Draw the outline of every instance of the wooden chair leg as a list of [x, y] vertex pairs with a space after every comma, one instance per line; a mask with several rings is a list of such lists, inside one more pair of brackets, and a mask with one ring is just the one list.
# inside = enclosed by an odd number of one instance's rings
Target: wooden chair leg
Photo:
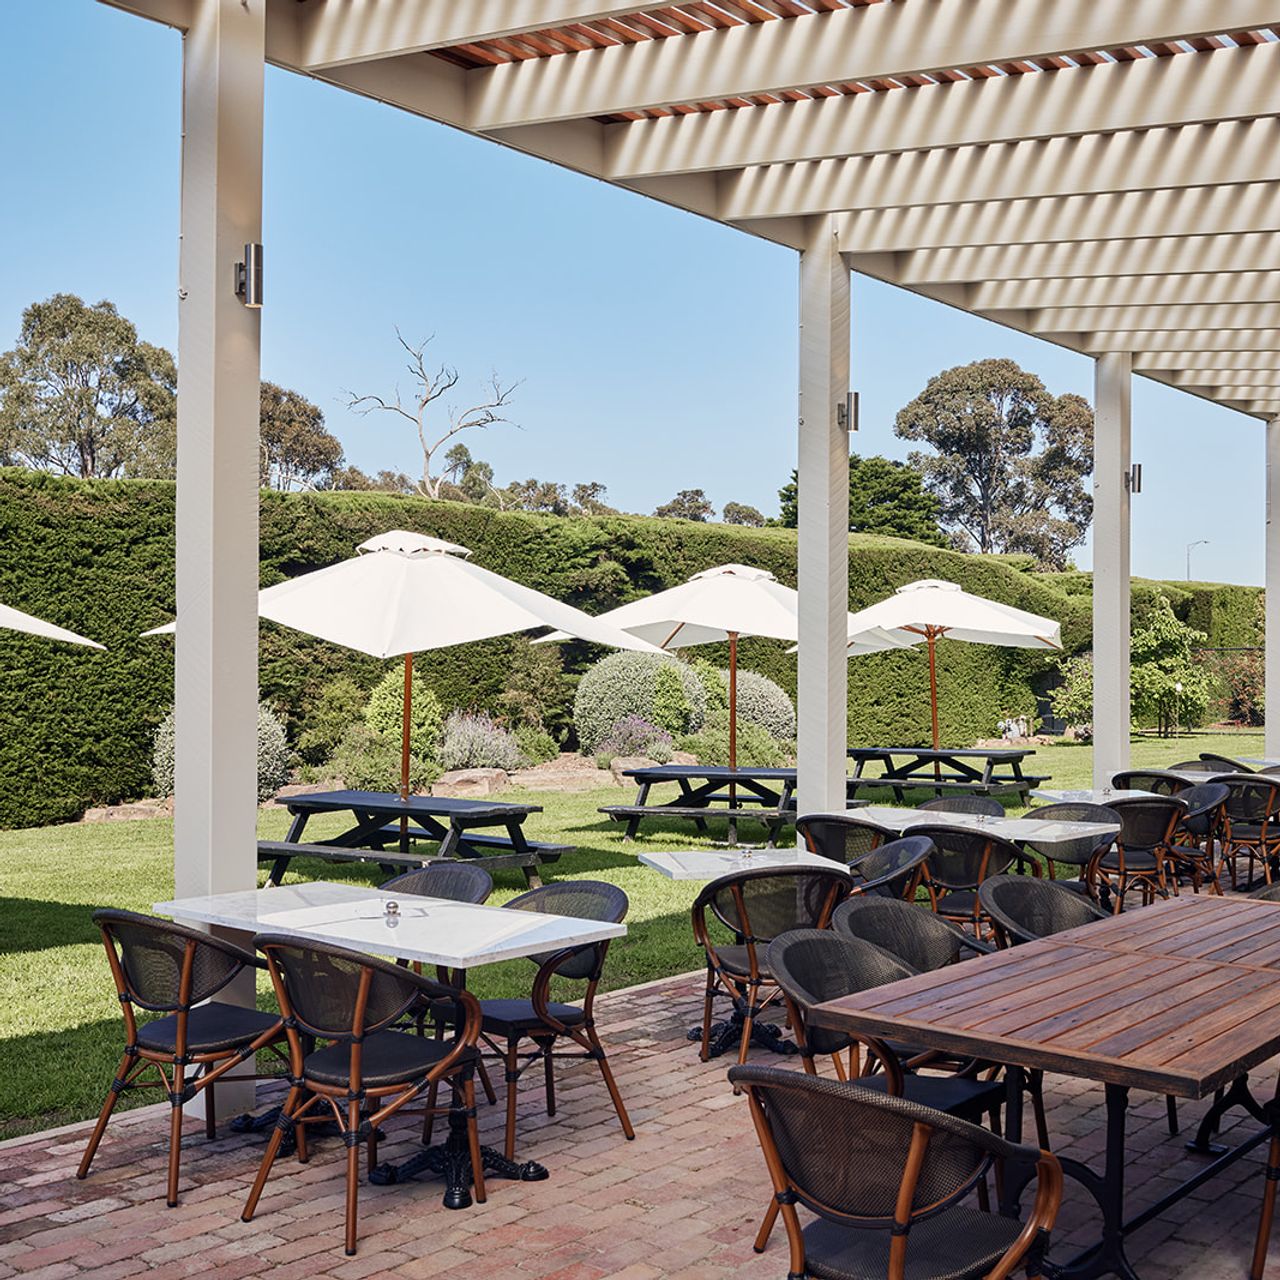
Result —
[[1271, 1139], [1265, 1175], [1265, 1184], [1257, 1234], [1250, 1272], [1250, 1280], [1262, 1280], [1272, 1231], [1278, 1182], [1280, 1178], [1280, 1135]]
[[[356, 1255], [359, 1170], [359, 1144], [354, 1143], [347, 1148], [346, 1176], [345, 1235], [345, 1252], [348, 1257]], [[357, 1099], [348, 1103], [347, 1137], [359, 1133], [361, 1104]]]
[[[241, 1216], [243, 1221], [247, 1222], [252, 1220], [266, 1182], [285, 1135], [289, 1131], [293, 1115], [296, 1110], [302, 1094], [301, 1087], [295, 1086], [290, 1089], [270, 1138]], [[303, 1139], [303, 1130], [299, 1125], [296, 1132], [300, 1147]]]
[[184, 1090], [184, 1069], [182, 1064], [175, 1064], [172, 1085], [171, 1113], [167, 1189], [167, 1205], [171, 1208], [178, 1206], [179, 1167], [180, 1162], [183, 1115], [181, 1097]]
[[471, 1078], [467, 1078], [462, 1085], [463, 1100], [467, 1110], [467, 1135], [471, 1162], [474, 1199], [479, 1203], [485, 1203], [487, 1197], [482, 1154], [478, 1134], [474, 1082]]
[[428, 1088], [426, 1103], [426, 1110], [423, 1121], [422, 1144], [426, 1146], [430, 1146], [435, 1118], [435, 1110], [438, 1099], [438, 1081], [432, 1081]]
[[552, 1054], [555, 1040], [538, 1042], [543, 1052], [544, 1068], [544, 1086], [546, 1113], [550, 1118], [556, 1114], [555, 1099], [554, 1062]]
[[76, 1174], [77, 1179], [84, 1180], [87, 1176], [91, 1165], [119, 1095], [124, 1088], [132, 1058], [127, 1054], [123, 1056], [115, 1077], [104, 1101], [94, 1128]]
[[497, 1098], [492, 1082], [482, 1058], [477, 1060], [477, 1071], [489, 1105], [496, 1105]]
[[206, 1139], [211, 1140], [216, 1139], [216, 1131], [217, 1125], [216, 1114], [215, 1091], [216, 1085], [212, 1083], [203, 1088], [203, 1104], [204, 1108]]
[[593, 1028], [587, 1032], [595, 1053], [596, 1059], [625, 1136], [627, 1140], [633, 1140], [635, 1135], [633, 1128], [604, 1050]]
[[508, 1040], [506, 1059], [506, 1127], [504, 1145], [504, 1154], [508, 1160], [514, 1160], [519, 1064], [517, 1052], [519, 1042], [513, 1038]]
[[1043, 1071], [1032, 1071], [1029, 1075], [1029, 1084], [1038, 1142], [1042, 1150], [1050, 1150], [1050, 1143], [1043, 1094]]
[[779, 1207], [776, 1199], [771, 1199], [753, 1245], [754, 1252], [759, 1253], [764, 1252], [779, 1212]]
[[703, 1062], [710, 1061], [710, 1029], [711, 1025], [714, 990], [714, 972], [708, 964], [707, 973], [707, 981], [704, 1002], [704, 1008], [700, 1057]]

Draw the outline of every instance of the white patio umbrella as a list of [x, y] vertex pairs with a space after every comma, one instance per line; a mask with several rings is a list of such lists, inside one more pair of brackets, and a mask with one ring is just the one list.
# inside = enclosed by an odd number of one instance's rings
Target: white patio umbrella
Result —
[[[738, 564], [728, 564], [702, 571], [683, 584], [624, 605], [601, 615], [599, 619], [667, 650], [729, 641], [729, 767], [736, 770], [737, 644], [740, 635], [796, 641], [798, 636], [798, 592], [781, 584], [766, 570]], [[909, 643], [875, 628], [858, 637], [858, 653], [902, 647]], [[545, 640], [564, 638], [553, 634]]]
[[51, 639], [90, 647], [101, 650], [106, 647], [97, 642], [6, 605], [0, 604], [0, 628], [14, 630]]
[[[258, 593], [259, 616], [379, 658], [404, 657], [401, 799], [408, 797], [413, 653], [550, 626], [586, 641], [617, 648], [656, 651], [650, 644], [560, 601], [469, 562], [467, 548], [414, 532], [394, 530], [362, 542], [355, 557], [269, 587]], [[173, 632], [173, 622], [145, 634]]]
[[928, 644], [933, 747], [939, 748], [938, 704], [935, 653], [937, 640], [943, 638], [1008, 647], [1061, 650], [1060, 626], [1056, 621], [965, 592], [955, 583], [937, 580], [920, 580], [898, 588], [891, 596], [851, 616], [849, 630], [850, 656], [868, 632], [887, 632], [909, 645], [924, 642]]

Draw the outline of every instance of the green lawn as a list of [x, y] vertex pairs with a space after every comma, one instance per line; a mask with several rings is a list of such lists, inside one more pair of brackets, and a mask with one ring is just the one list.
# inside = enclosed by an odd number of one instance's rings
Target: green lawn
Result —
[[[0, 1138], [75, 1120], [95, 1113], [118, 1060], [120, 1025], [118, 1006], [90, 914], [100, 904], [144, 911], [172, 894], [172, 822], [156, 820], [0, 832], [0, 1105]], [[532, 836], [576, 846], [550, 870], [554, 877], [596, 877], [624, 887], [631, 901], [628, 936], [612, 946], [605, 978], [609, 987], [625, 986], [698, 967], [702, 961], [689, 933], [688, 909], [698, 886], [666, 880], [636, 862], [637, 850], [697, 846], [700, 839], [685, 824], [648, 825], [636, 845], [623, 844], [620, 829], [597, 814], [598, 805], [617, 802], [625, 793], [608, 788], [580, 794], [504, 793], [545, 807], [526, 826]], [[1133, 748], [1134, 765], [1166, 764], [1210, 750], [1233, 756], [1261, 754], [1260, 732], [1225, 736], [1191, 735], [1172, 740], [1136, 739]], [[1089, 786], [1092, 750], [1081, 746], [1042, 747], [1031, 763], [1060, 787]], [[527, 991], [531, 967], [517, 960], [476, 970], [470, 984], [481, 997]], [[381, 878], [377, 870], [298, 861], [290, 879], [341, 879], [374, 884]], [[492, 902], [499, 903], [520, 891], [524, 880], [515, 872], [501, 874]], [[282, 812], [264, 812], [259, 826], [264, 837], [283, 838], [287, 816]], [[148, 1100], [144, 1095], [125, 1095], [123, 1103]], [[322, 835], [325, 829], [318, 821], [307, 832]]]

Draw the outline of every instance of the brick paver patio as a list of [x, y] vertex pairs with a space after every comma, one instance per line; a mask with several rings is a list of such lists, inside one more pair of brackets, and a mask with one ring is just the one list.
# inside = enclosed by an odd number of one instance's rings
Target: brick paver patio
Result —
[[[567, 1280], [719, 1280], [723, 1277], [785, 1277], [788, 1257], [781, 1225], [763, 1257], [750, 1246], [770, 1189], [744, 1104], [725, 1084], [726, 1060], [703, 1065], [683, 1034], [699, 1015], [700, 974], [615, 993], [598, 1001], [600, 1024], [638, 1135], [625, 1143], [597, 1073], [587, 1062], [564, 1071], [554, 1120], [541, 1115], [539, 1082], [530, 1077], [521, 1116], [520, 1154], [550, 1166], [549, 1181], [523, 1184], [491, 1179], [488, 1204], [455, 1213], [441, 1208], [439, 1182], [361, 1188], [361, 1243], [357, 1258], [343, 1255], [341, 1147], [332, 1140], [315, 1142], [309, 1165], [279, 1161], [254, 1223], [238, 1220], [263, 1139], [230, 1136], [208, 1143], [195, 1122], [183, 1157], [183, 1204], [171, 1211], [163, 1205], [165, 1120], [154, 1107], [125, 1114], [113, 1122], [87, 1183], [72, 1177], [89, 1126], [81, 1125], [0, 1144], [0, 1277], [113, 1279], [155, 1269], [168, 1275], [269, 1276], [274, 1280], [394, 1276], [415, 1280], [462, 1271], [492, 1280], [507, 1276]], [[1130, 1255], [1145, 1280], [1239, 1280], [1246, 1272], [1262, 1189], [1263, 1147], [1145, 1229], [1131, 1242]], [[1138, 1209], [1200, 1166], [1165, 1129], [1163, 1099], [1135, 1094], [1130, 1130], [1130, 1209]], [[1051, 1076], [1045, 1081], [1052, 1140], [1058, 1152], [1097, 1163], [1103, 1144], [1101, 1087]], [[1094, 1218], [1078, 1187], [1069, 1181], [1058, 1239], [1088, 1239]], [[408, 1117], [394, 1126], [381, 1154], [397, 1160], [412, 1150], [417, 1122]], [[503, 1122], [500, 1106], [482, 1108], [482, 1140], [498, 1143]], [[1184, 1130], [1193, 1127], [1206, 1104], [1182, 1103]], [[1273, 1067], [1255, 1073], [1260, 1093], [1270, 1090]]]

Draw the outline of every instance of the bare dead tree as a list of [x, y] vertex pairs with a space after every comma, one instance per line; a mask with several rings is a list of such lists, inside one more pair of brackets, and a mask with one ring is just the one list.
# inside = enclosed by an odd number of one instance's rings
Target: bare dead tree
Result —
[[409, 358], [407, 369], [415, 385], [414, 393], [407, 403], [397, 387], [391, 401], [375, 395], [350, 395], [348, 408], [363, 415], [378, 411], [395, 413], [414, 425], [423, 455], [423, 470], [416, 486], [424, 496], [438, 499], [444, 476], [432, 476], [432, 465], [436, 455], [451, 439], [465, 431], [485, 428], [496, 423], [511, 422], [504, 412], [520, 382], [503, 383], [495, 372], [487, 382], [482, 400], [463, 409], [449, 407], [446, 412], [449, 426], [436, 436], [437, 426], [428, 424], [428, 408], [459, 384], [459, 374], [456, 368], [443, 363], [433, 372], [429, 370], [425, 357], [426, 348], [433, 339], [432, 335], [416, 346], [408, 343], [397, 328], [397, 339]]

